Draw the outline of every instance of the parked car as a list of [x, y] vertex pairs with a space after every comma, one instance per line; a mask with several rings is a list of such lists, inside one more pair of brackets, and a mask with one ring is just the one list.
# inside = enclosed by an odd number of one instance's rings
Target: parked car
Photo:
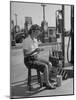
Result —
[[24, 32], [18, 32], [20, 33], [16, 33], [15, 38], [16, 43], [22, 43], [25, 37], [25, 36]]

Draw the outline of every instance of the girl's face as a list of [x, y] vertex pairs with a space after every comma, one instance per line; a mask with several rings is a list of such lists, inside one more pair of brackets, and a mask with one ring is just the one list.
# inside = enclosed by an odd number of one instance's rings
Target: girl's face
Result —
[[40, 33], [40, 30], [33, 30], [32, 32], [32, 36], [33, 38], [37, 38]]

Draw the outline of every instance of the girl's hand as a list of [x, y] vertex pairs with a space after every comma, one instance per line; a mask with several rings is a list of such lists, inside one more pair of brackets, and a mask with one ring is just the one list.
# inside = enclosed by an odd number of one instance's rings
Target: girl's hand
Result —
[[43, 47], [42, 49], [41, 47], [40, 51], [44, 51]]
[[38, 52], [45, 50], [42, 48], [38, 48], [37, 47], [36, 52], [40, 53]]
[[40, 48], [38, 48], [37, 47], [36, 52], [40, 52]]

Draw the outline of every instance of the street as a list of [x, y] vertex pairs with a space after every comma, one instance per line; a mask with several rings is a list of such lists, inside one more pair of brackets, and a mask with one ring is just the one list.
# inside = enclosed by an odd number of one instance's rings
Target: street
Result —
[[[34, 90], [33, 93], [27, 93], [27, 76], [28, 72], [27, 74], [27, 69], [25, 65], [24, 66], [23, 53], [22, 48], [18, 49], [12, 49], [11, 52], [11, 70], [10, 68], [11, 72], [10, 80], [11, 84], [11, 89], [13, 98], [27, 97], [34, 96], [32, 97], [37, 96], [47, 96], [62, 95], [73, 94], [73, 81], [72, 77], [71, 79], [68, 79], [64, 81], [62, 81], [62, 85], [53, 90], [47, 89], [44, 87], [40, 89], [39, 87], [37, 90], [37, 86], [38, 88], [39, 86], [37, 82], [37, 78], [35, 77], [36, 79], [35, 78], [35, 83], [33, 83], [35, 88], [35, 92]], [[46, 48], [46, 46], [41, 46], [41, 48], [44, 48], [44, 51], [39, 54], [40, 58], [42, 57], [43, 59], [47, 59], [48, 61], [49, 53], [49, 49], [51, 49], [51, 47], [49, 44]], [[32, 76], [34, 76], [38, 75], [37, 74], [35, 70], [32, 70]], [[67, 59], [65, 59], [66, 61], [64, 62], [67, 62]], [[67, 47], [67, 44], [66, 45]]]

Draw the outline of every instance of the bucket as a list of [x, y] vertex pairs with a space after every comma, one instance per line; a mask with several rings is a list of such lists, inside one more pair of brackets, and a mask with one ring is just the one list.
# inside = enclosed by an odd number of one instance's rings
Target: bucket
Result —
[[62, 83], [62, 76], [61, 75], [57, 75], [57, 81], [56, 79], [57, 83], [57, 87], [60, 87]]

